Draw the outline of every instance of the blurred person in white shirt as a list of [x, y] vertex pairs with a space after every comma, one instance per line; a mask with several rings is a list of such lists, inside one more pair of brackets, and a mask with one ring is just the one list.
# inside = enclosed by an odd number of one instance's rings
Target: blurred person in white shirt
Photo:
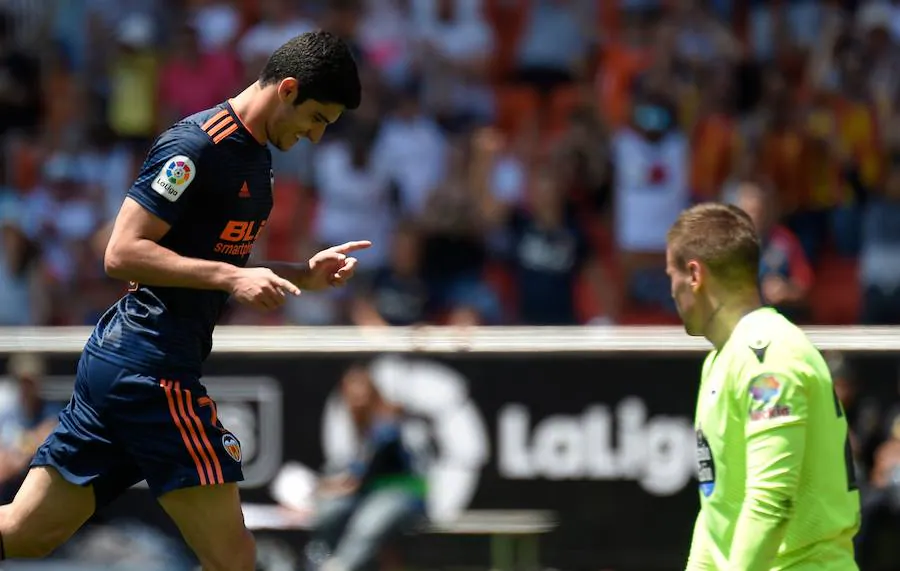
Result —
[[28, 239], [20, 225], [21, 207], [19, 198], [11, 192], [4, 193], [0, 192], [0, 326], [20, 326], [37, 324], [37, 309], [34, 302], [36, 280], [35, 271], [38, 254], [34, 242]]
[[59, 152], [52, 156], [44, 166], [42, 186], [29, 194], [23, 202], [22, 227], [27, 237], [38, 245], [42, 254], [42, 272], [49, 285], [52, 318], [68, 324], [80, 324], [85, 316], [77, 314], [81, 309], [78, 296], [72, 296], [72, 289], [78, 286], [81, 279], [94, 271], [100, 272], [101, 265], [94, 257], [90, 241], [104, 221], [98, 198], [89, 191], [87, 172], [74, 154]]
[[321, 243], [343, 243], [334, 241], [352, 234], [362, 233], [371, 237], [372, 247], [361, 254], [360, 262], [370, 271], [383, 267], [387, 261], [388, 243], [396, 217], [396, 189], [389, 176], [372, 160], [372, 149], [379, 130], [378, 125], [360, 121], [351, 126], [346, 138], [330, 142], [318, 147], [315, 158], [315, 186], [318, 196], [318, 208], [314, 232], [315, 240]]
[[300, 11], [301, 3], [295, 0], [261, 0], [261, 20], [246, 32], [237, 46], [239, 54], [244, 64], [246, 73], [254, 82], [269, 57], [276, 49], [294, 37], [316, 29], [316, 24], [311, 20], [304, 17]]
[[200, 46], [203, 51], [217, 51], [230, 48], [237, 39], [242, 27], [241, 15], [235, 0], [190, 0], [191, 22], [199, 34]]
[[17, 399], [14, 406], [5, 408], [0, 412], [0, 502], [5, 504], [10, 502], [23, 481], [33, 454], [57, 424], [57, 415], [60, 409], [58, 405], [46, 402], [41, 395], [41, 384], [45, 371], [45, 363], [41, 357], [31, 354], [15, 354], [9, 360], [7, 366], [7, 375], [13, 379]]
[[616, 131], [612, 139], [612, 163], [615, 167], [613, 189], [614, 235], [625, 273], [628, 292], [632, 299], [642, 305], [674, 310], [669, 285], [664, 272], [667, 230], [689, 202], [688, 172], [689, 142], [679, 127], [675, 105], [667, 91], [667, 75], [647, 76], [635, 95], [630, 124]]
[[416, 215], [421, 213], [432, 189], [438, 186], [446, 174], [448, 145], [445, 135], [435, 120], [424, 112], [420, 103], [420, 89], [416, 83], [408, 83], [397, 93], [396, 106], [391, 114], [385, 119], [373, 150], [373, 161], [380, 170], [387, 173], [397, 183], [400, 194], [401, 207], [408, 213]]
[[594, 41], [593, 32], [595, 25], [595, 3], [590, 0], [530, 0], [527, 20], [517, 48], [517, 75], [519, 79], [534, 86], [543, 93], [548, 93], [559, 86], [573, 83], [581, 74]]
[[455, 131], [492, 121], [494, 114], [494, 99], [489, 76], [491, 60], [495, 45], [493, 30], [479, 10], [465, 10], [460, 0], [431, 0], [433, 4], [417, 22], [416, 41], [417, 68], [421, 71], [425, 90], [425, 98], [428, 108], [436, 114], [444, 127]]
[[[378, 134], [378, 125], [367, 120], [361, 120], [357, 114], [354, 121], [348, 121], [341, 138], [335, 138], [315, 148], [313, 160], [313, 187], [318, 199], [316, 215], [309, 243], [302, 244], [300, 255], [305, 255], [307, 251], [318, 251], [320, 244], [329, 243], [350, 232], [363, 232], [372, 237], [372, 247], [362, 254], [361, 263], [367, 270], [357, 276], [359, 285], [367, 282], [373, 274], [387, 265], [391, 242], [391, 237], [397, 214], [398, 191], [389, 174], [381, 170], [372, 157], [372, 146]], [[351, 318], [349, 304], [342, 303], [355, 293], [355, 288], [341, 288], [315, 296], [302, 296], [290, 299], [285, 308], [287, 318], [291, 323], [307, 325], [337, 325]]]
[[364, 0], [362, 17], [358, 29], [358, 38], [363, 48], [367, 62], [377, 70], [382, 79], [391, 87], [402, 87], [413, 78], [413, 57], [412, 53], [415, 27], [410, 13], [409, 0]]

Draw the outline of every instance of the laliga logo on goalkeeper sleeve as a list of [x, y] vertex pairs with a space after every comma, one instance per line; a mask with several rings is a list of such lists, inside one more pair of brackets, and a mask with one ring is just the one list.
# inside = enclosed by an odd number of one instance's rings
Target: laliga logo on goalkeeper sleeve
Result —
[[[404, 422], [403, 434], [405, 443], [414, 450], [420, 451], [426, 448], [436, 448], [438, 455], [421, 468], [427, 478], [428, 490], [427, 500], [429, 517], [435, 521], [451, 520], [467, 508], [477, 489], [481, 471], [489, 457], [488, 431], [480, 413], [468, 393], [467, 380], [454, 369], [433, 361], [409, 359], [391, 355], [374, 360], [370, 370], [376, 386], [387, 401], [402, 406], [410, 418]], [[347, 409], [336, 391], [328, 398], [322, 420], [322, 444], [326, 462], [332, 465], [346, 465], [354, 456], [357, 443]], [[428, 446], [433, 441], [437, 446]]]

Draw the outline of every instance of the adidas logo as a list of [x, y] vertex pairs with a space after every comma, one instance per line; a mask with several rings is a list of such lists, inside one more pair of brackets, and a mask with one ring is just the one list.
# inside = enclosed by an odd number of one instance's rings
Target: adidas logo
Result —
[[247, 183], [245, 181], [242, 186], [239, 192], [238, 196], [241, 198], [248, 198], [251, 196], [249, 190]]

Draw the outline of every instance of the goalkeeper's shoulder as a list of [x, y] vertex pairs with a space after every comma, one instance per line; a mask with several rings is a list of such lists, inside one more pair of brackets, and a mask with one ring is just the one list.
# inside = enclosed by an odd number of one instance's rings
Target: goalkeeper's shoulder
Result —
[[778, 313], [772, 313], [754, 322], [752, 327], [743, 328], [739, 339], [734, 340], [736, 345], [734, 350], [735, 366], [750, 373], [763, 372], [767, 369], [778, 369], [783, 373], [807, 374], [811, 369], [825, 364], [820, 353], [802, 329]]

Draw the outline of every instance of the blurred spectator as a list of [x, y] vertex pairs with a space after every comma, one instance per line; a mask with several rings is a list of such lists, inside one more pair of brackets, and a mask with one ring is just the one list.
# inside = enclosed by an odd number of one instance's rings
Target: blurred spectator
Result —
[[339, 472], [327, 475], [320, 484], [316, 519], [307, 551], [309, 570], [338, 571], [358, 571], [369, 568], [377, 562], [383, 548], [400, 534], [414, 532], [426, 519], [425, 499], [426, 495], [423, 460], [403, 439], [403, 411], [386, 401], [376, 387], [367, 369], [357, 365], [348, 370], [341, 382], [341, 395], [352, 419], [358, 451], [350, 465], [341, 467]]
[[416, 64], [421, 73], [428, 107], [438, 118], [443, 126], [452, 131], [459, 131], [474, 124], [480, 124], [490, 121], [494, 114], [493, 92], [488, 84], [491, 56], [494, 45], [493, 31], [479, 10], [467, 11], [461, 9], [462, 0], [435, 0], [436, 8], [433, 13], [426, 13], [417, 23], [416, 44], [413, 53], [419, 55]]
[[20, 326], [31, 325], [42, 322], [37, 305], [38, 290], [41, 282], [36, 274], [38, 257], [37, 245], [27, 237], [22, 227], [20, 200], [12, 193], [0, 193], [0, 326]]
[[[366, 275], [354, 277], [355, 284], [346, 292], [338, 291], [323, 292], [317, 295], [301, 295], [288, 300], [285, 305], [285, 316], [290, 324], [310, 326], [322, 326], [339, 325], [344, 322], [345, 313], [353, 308], [346, 308], [347, 298], [353, 295], [362, 288], [362, 284], [366, 281]], [[308, 236], [298, 244], [296, 259], [307, 259], [320, 250], [320, 244]], [[241, 311], [241, 307], [234, 307], [234, 311], [243, 313], [241, 324], [257, 324], [261, 322], [260, 313], [256, 311]]]
[[409, 84], [413, 77], [413, 64], [412, 47], [414, 40], [414, 28], [408, 5], [410, 0], [363, 0], [363, 13], [358, 28], [358, 39], [365, 55], [365, 60], [378, 71], [381, 77], [390, 87], [397, 88]]
[[767, 0], [750, 0], [749, 5], [749, 28], [750, 44], [755, 56], [763, 60], [773, 60], [785, 43], [801, 46], [810, 46], [816, 39], [824, 9], [823, 3], [813, 0], [792, 0], [788, 2], [774, 2]]
[[860, 261], [860, 281], [862, 289], [863, 306], [861, 319], [863, 323], [873, 325], [900, 325], [900, 155], [895, 151], [890, 161], [889, 171], [883, 193], [873, 194], [864, 207], [862, 223], [862, 241]]
[[124, 200], [125, 194], [132, 182], [139, 161], [143, 160], [143, 152], [135, 153], [122, 143], [106, 125], [101, 124], [90, 131], [84, 146], [78, 154], [79, 167], [83, 170], [86, 185], [96, 189], [100, 195], [99, 201], [102, 205], [97, 217], [110, 221], [114, 220]]
[[297, 35], [314, 30], [317, 26], [300, 12], [300, 3], [291, 0], [260, 0], [260, 21], [246, 32], [238, 45], [238, 52], [244, 64], [248, 80], [252, 81], [256, 79], [272, 52], [287, 41]]
[[594, 40], [596, 16], [596, 4], [590, 0], [530, 0], [527, 10], [525, 26], [517, 47], [517, 79], [533, 86], [541, 93], [547, 95], [560, 86], [573, 83], [586, 71], [586, 66]]
[[839, 61], [840, 91], [832, 111], [835, 118], [836, 139], [830, 158], [836, 181], [835, 190], [812, 205], [820, 208], [824, 207], [832, 211], [831, 229], [834, 234], [835, 245], [840, 253], [846, 256], [854, 256], [858, 253], [859, 231], [859, 214], [849, 177], [853, 175], [866, 190], [876, 189], [883, 184], [884, 170], [884, 158], [881, 138], [879, 134], [879, 113], [875, 91], [865, 78], [868, 70], [867, 58], [871, 56], [865, 48], [851, 44], [844, 51]]
[[666, 232], [689, 201], [688, 176], [688, 140], [678, 127], [674, 101], [667, 95], [668, 75], [654, 75], [648, 77], [645, 83], [638, 91], [632, 110], [630, 125], [619, 129], [613, 136], [612, 153], [615, 170], [615, 180], [613, 190], [615, 244], [621, 253], [628, 293], [636, 301], [642, 304], [672, 308], [670, 285], [664, 272], [665, 262]]
[[155, 96], [157, 92], [158, 80], [159, 58], [153, 42], [155, 33], [153, 20], [140, 14], [130, 14], [118, 24], [116, 35], [117, 42], [112, 59], [109, 74], [110, 88], [108, 106], [108, 120], [111, 127], [118, 136], [133, 143], [138, 148], [143, 149], [149, 147], [149, 143], [155, 135], [157, 127], [156, 117], [157, 105]]
[[696, 201], [717, 200], [725, 182], [735, 169], [740, 149], [738, 126], [734, 114], [733, 80], [729, 68], [725, 66], [716, 66], [707, 71], [701, 82], [703, 86], [699, 114], [691, 132], [690, 187], [692, 198]]
[[248, 81], [255, 81], [273, 51], [295, 36], [316, 29], [315, 23], [305, 17], [300, 10], [301, 4], [292, 0], [260, 0], [261, 20], [246, 32], [237, 46], [239, 54], [242, 60]]
[[38, 60], [29, 53], [20, 49], [14, 41], [13, 32], [13, 19], [4, 11], [0, 11], [0, 137], [13, 129], [34, 130], [38, 125], [41, 110], [40, 81], [40, 68]]
[[109, 520], [100, 525], [92, 525], [81, 531], [54, 553], [54, 559], [60, 564], [70, 568], [114, 569], [121, 568], [145, 571], [192, 571], [196, 569], [195, 559], [192, 553], [188, 552], [183, 542], [177, 540], [151, 524], [125, 517]]
[[884, 412], [882, 404], [877, 398], [867, 393], [865, 384], [858, 376], [853, 366], [843, 354], [836, 352], [828, 352], [823, 354], [831, 371], [835, 393], [844, 410], [850, 432], [850, 439], [856, 465], [859, 481], [867, 482], [873, 466], [875, 450], [881, 443], [884, 438], [881, 422]]
[[[494, 256], [508, 246], [494, 230], [528, 210], [526, 193], [550, 183], [572, 211], [566, 226], [587, 242], [591, 256], [616, 269], [609, 291], [625, 291], [637, 305], [610, 302], [624, 323], [667, 320], [647, 307], [671, 305], [662, 272], [661, 235], [668, 222], [689, 200], [733, 200], [747, 180], [773, 189], [772, 223], [793, 231], [819, 279], [809, 298], [811, 318], [848, 322], [860, 319], [854, 293], [861, 282], [863, 322], [896, 323], [890, 263], [890, 229], [900, 217], [892, 208], [889, 159], [900, 146], [900, 57], [896, 2], [755, 1], [744, 7], [720, 0], [665, 3], [637, 0], [611, 5], [582, 0], [529, 0], [520, 6], [481, 0], [325, 0], [300, 5], [296, 0], [73, 0], [62, 3], [18, 0], [5, 4], [0, 26], [0, 143], [12, 198], [27, 212], [15, 221], [4, 212], [4, 255], [17, 258], [22, 244], [17, 233], [30, 237], [25, 274], [52, 267], [37, 280], [17, 273], [2, 275], [6, 297], [19, 295], [26, 280], [29, 304], [7, 304], [8, 319], [42, 323], [82, 323], [120, 290], [98, 272], [101, 248], [83, 249], [83, 233], [98, 247], [105, 234], [86, 230], [113, 216], [151, 138], [174, 120], [227, 99], [244, 79], [254, 80], [273, 49], [297, 33], [323, 26], [346, 38], [358, 56], [365, 95], [361, 107], [336, 125], [320, 149], [304, 143], [273, 157], [277, 208], [257, 251], [292, 260], [300, 249], [336, 240], [342, 227], [373, 234], [376, 247], [361, 260], [363, 270], [387, 271], [396, 219], [411, 217], [422, 232], [422, 277], [428, 284], [428, 318], [495, 322], [499, 317], [497, 298], [485, 284], [509, 293], [529, 286], [507, 281], [522, 268], [511, 258]], [[49, 185], [43, 174], [54, 155], [69, 157], [72, 214], [86, 228], [60, 240], [34, 233], [29, 217], [45, 203]], [[341, 324], [350, 308], [336, 292], [290, 302], [286, 315], [300, 323]], [[495, 120], [508, 136], [490, 153], [464, 151], [453, 166], [448, 138], [469, 139], [474, 127], [488, 126]], [[333, 221], [344, 200], [366, 207], [362, 230]], [[591, 317], [599, 291], [579, 277], [577, 304], [580, 320]], [[363, 144], [353, 123], [380, 125], [373, 140]], [[282, 315], [248, 318], [235, 311], [228, 318], [249, 323], [278, 323]], [[838, 294], [847, 311], [824, 310]], [[832, 289], [836, 275], [846, 276], [847, 287]], [[353, 148], [367, 159], [350, 166]], [[89, 223], [84, 204], [91, 204], [97, 221]], [[446, 201], [454, 205], [435, 227]], [[467, 211], [466, 222], [449, 220]]]
[[[776, 69], [767, 69], [764, 73], [762, 98], [754, 112], [742, 125], [742, 134], [749, 152], [756, 154], [757, 175], [778, 190], [778, 211], [782, 217], [796, 214], [802, 207], [802, 194], [805, 188], [803, 160], [803, 134], [798, 123], [798, 110], [785, 77]], [[808, 256], [818, 245], [804, 243], [802, 234], [799, 238]]]
[[[571, 110], [567, 128], [561, 135], [553, 152], [554, 167], [559, 178], [559, 183], [564, 192], [577, 205], [579, 224], [590, 225], [597, 214], [606, 215], [609, 209], [613, 170], [610, 154], [611, 144], [608, 130], [599, 117], [594, 106], [587, 104], [578, 106]], [[525, 158], [529, 158], [526, 150]]]
[[352, 320], [354, 324], [363, 326], [384, 325], [406, 326], [419, 325], [427, 322], [429, 307], [428, 287], [421, 275], [422, 259], [421, 238], [415, 225], [409, 222], [402, 222], [395, 227], [391, 245], [391, 254], [388, 266], [376, 271], [367, 282], [360, 285], [352, 308]]
[[37, 245], [41, 252], [42, 272], [48, 288], [51, 317], [54, 323], [70, 325], [83, 323], [85, 316], [82, 312], [86, 296], [72, 297], [71, 292], [89, 273], [100, 271], [100, 266], [93, 257], [90, 241], [94, 233], [105, 221], [100, 218], [99, 201], [88, 192], [84, 185], [85, 172], [77, 158], [68, 152], [58, 152], [45, 163], [42, 186], [29, 194], [24, 200], [22, 218], [25, 235]]
[[439, 185], [446, 173], [447, 149], [446, 138], [440, 127], [431, 116], [425, 114], [420, 101], [421, 94], [418, 85], [408, 83], [397, 94], [396, 104], [384, 121], [373, 150], [373, 159], [381, 170], [387, 173], [398, 186], [401, 210], [414, 216], [421, 213], [432, 190]]
[[756, 184], [748, 182], [739, 187], [737, 193], [737, 205], [747, 213], [753, 221], [759, 235], [761, 243], [760, 278], [762, 297], [765, 304], [773, 306], [793, 320], [802, 321], [808, 317], [809, 303], [808, 297], [814, 280], [812, 269], [796, 236], [784, 226], [777, 222], [777, 213], [771, 192]]
[[373, 145], [378, 135], [378, 125], [357, 121], [349, 131], [347, 140], [337, 140], [322, 145], [316, 153], [315, 172], [315, 185], [319, 200], [314, 233], [314, 237], [320, 244], [329, 246], [356, 239], [361, 235], [372, 241], [372, 247], [359, 255], [363, 271], [373, 272], [386, 265], [391, 231], [396, 219], [397, 209], [397, 189], [384, 171], [372, 159]]
[[362, 16], [362, 0], [328, 0], [327, 9], [322, 19], [322, 27], [341, 37], [348, 45], [359, 66], [365, 68], [366, 66], [364, 50], [358, 39], [359, 22]]
[[[604, 39], [597, 76], [598, 88], [601, 103], [599, 107], [603, 112], [606, 120], [615, 128], [630, 123], [631, 100], [634, 82], [638, 76], [650, 66], [656, 54], [653, 44], [655, 27], [656, 13], [644, 3], [635, 4], [627, 3], [621, 7], [621, 29], [616, 31], [613, 37]], [[659, 46], [660, 51], [672, 46]]]
[[238, 62], [229, 52], [221, 50], [203, 50], [200, 45], [198, 31], [191, 25], [186, 24], [178, 31], [170, 54], [161, 69], [159, 82], [158, 117], [159, 130], [165, 129], [177, 120], [214, 106], [235, 94], [243, 78]]
[[856, 557], [861, 569], [873, 568], [879, 561], [879, 546], [885, 544], [878, 541], [882, 538], [894, 538], [900, 525], [900, 412], [896, 407], [886, 415], [886, 422], [883, 429], [885, 440], [874, 452], [874, 463], [868, 489], [862, 499], [862, 517], [860, 529], [855, 539]]
[[482, 194], [485, 190], [485, 168], [472, 168], [473, 149], [469, 137], [457, 137], [451, 144], [447, 176], [443, 184], [432, 192], [420, 220], [425, 240], [423, 273], [428, 284], [430, 297], [439, 310], [446, 313], [450, 323], [497, 323], [501, 316], [500, 307], [496, 296], [484, 281], [487, 225], [482, 207]]
[[200, 52], [218, 53], [230, 49], [235, 43], [241, 30], [242, 23], [236, 0], [189, 0], [191, 17], [189, 26], [197, 32]]
[[892, 6], [890, 2], [881, 0], [867, 1], [859, 9], [856, 16], [856, 26], [861, 39], [865, 59], [868, 69], [868, 77], [860, 77], [872, 98], [871, 102], [883, 110], [897, 97], [900, 86], [898, 51], [896, 43], [892, 41], [892, 26], [896, 26], [896, 6]]
[[30, 461], [38, 447], [56, 426], [59, 407], [45, 402], [41, 395], [41, 382], [45, 372], [45, 364], [41, 358], [32, 354], [17, 354], [9, 358], [7, 374], [17, 383], [18, 400], [13, 407], [0, 412], [0, 500], [4, 504], [10, 503], [26, 475]]
[[711, 64], [721, 58], [729, 61], [738, 58], [740, 49], [730, 30], [720, 22], [712, 8], [713, 3], [706, 0], [688, 0], [676, 3], [672, 20], [677, 27], [676, 50], [675, 54], [689, 65], [698, 67]]
[[576, 298], [577, 281], [584, 276], [598, 298], [605, 301], [604, 309], [611, 312], [616, 308], [610, 293], [610, 285], [592, 252], [587, 238], [581, 230], [575, 215], [553, 172], [544, 168], [533, 180], [527, 207], [513, 210], [506, 221], [509, 243], [508, 255], [513, 271], [517, 312], [517, 322], [526, 325], [576, 325], [580, 323]]

